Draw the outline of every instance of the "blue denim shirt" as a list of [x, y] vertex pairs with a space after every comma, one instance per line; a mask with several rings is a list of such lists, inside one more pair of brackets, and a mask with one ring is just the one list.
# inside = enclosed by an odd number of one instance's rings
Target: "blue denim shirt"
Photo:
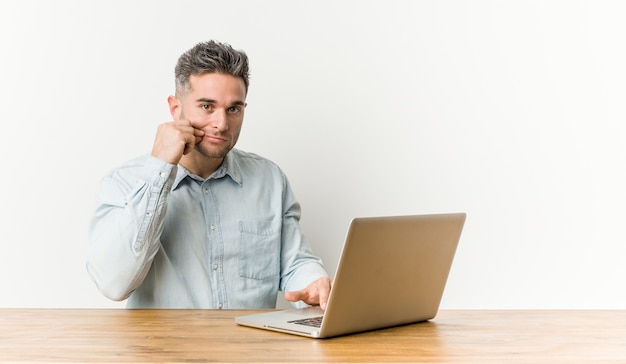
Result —
[[226, 157], [221, 167], [205, 180], [190, 173], [181, 166], [174, 166], [151, 156], [145, 156], [129, 161], [103, 178], [97, 194], [97, 208], [90, 224], [87, 269], [91, 277], [103, 294], [114, 300], [128, 299], [127, 306], [133, 308], [275, 308], [277, 291], [288, 291], [302, 289], [315, 280], [327, 275], [319, 258], [314, 256], [299, 227], [300, 207], [283, 172], [272, 161], [233, 148]]

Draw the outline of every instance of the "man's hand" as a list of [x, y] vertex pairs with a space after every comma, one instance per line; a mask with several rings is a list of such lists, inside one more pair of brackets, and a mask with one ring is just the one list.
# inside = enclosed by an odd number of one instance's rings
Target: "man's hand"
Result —
[[196, 144], [202, 141], [204, 135], [203, 131], [193, 127], [190, 121], [183, 119], [165, 123], [158, 126], [157, 132], [154, 143], [152, 152], [152, 156], [159, 158], [171, 164], [177, 165], [182, 157], [182, 156], [191, 152]]
[[326, 307], [331, 288], [332, 282], [329, 277], [322, 277], [312, 283], [303, 290], [288, 292], [285, 293], [285, 299], [292, 302], [302, 301], [309, 305], [319, 305], [324, 310]]

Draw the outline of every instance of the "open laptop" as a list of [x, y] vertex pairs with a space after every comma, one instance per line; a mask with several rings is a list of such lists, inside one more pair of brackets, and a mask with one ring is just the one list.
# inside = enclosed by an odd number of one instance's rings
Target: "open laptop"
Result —
[[236, 324], [316, 338], [325, 338], [423, 321], [434, 318], [437, 313], [454, 256], [466, 217], [465, 213], [384, 217], [354, 218], [350, 224], [326, 310], [322, 311], [319, 307], [273, 311], [236, 317]]

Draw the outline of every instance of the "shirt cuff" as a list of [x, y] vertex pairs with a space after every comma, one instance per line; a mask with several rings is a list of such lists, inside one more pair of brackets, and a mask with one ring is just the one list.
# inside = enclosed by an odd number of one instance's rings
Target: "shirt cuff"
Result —
[[176, 166], [160, 159], [152, 156], [151, 155], [145, 163], [142, 178], [146, 181], [156, 189], [160, 190], [170, 179], [173, 181], [177, 170]]

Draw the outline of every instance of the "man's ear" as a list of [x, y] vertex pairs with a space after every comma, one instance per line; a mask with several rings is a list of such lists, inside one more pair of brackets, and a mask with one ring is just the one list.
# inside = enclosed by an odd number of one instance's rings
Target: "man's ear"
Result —
[[176, 120], [180, 120], [181, 108], [180, 100], [174, 96], [169, 96], [167, 100], [168, 102], [170, 113], [173, 119]]

